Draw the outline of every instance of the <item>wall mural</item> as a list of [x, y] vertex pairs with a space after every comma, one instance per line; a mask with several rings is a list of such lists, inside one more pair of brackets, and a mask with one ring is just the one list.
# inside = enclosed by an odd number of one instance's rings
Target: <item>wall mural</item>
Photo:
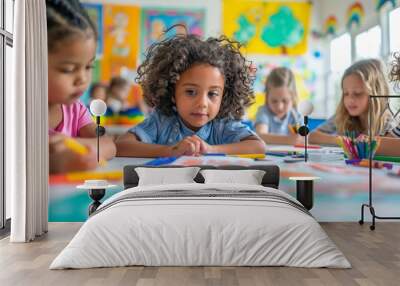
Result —
[[223, 32], [224, 34], [237, 40], [245, 46], [247, 53], [271, 55], [301, 55], [307, 52], [307, 42], [309, 31], [309, 27], [311, 6], [311, 2], [286, 2], [284, 3], [252, 0], [248, 1], [232, 0], [223, 0]]
[[[205, 36], [205, 9], [190, 10], [178, 9], [146, 8], [142, 9], [141, 18], [141, 29], [142, 33], [141, 40], [141, 53], [142, 55], [151, 44], [161, 39], [165, 30], [174, 25], [181, 24], [186, 27], [187, 33], [197, 35], [201, 37]], [[186, 33], [185, 28], [177, 27], [166, 34], [167, 37], [179, 33]]]

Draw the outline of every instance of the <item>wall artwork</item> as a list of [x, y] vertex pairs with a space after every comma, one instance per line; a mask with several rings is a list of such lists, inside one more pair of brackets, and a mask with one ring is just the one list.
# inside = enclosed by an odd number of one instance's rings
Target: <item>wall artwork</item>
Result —
[[137, 59], [139, 51], [139, 23], [140, 11], [139, 7], [130, 5], [104, 5], [104, 52], [102, 60], [102, 74], [101, 79], [104, 81], [108, 81], [112, 76], [121, 75], [121, 69], [136, 70]]
[[87, 3], [82, 3], [83, 6], [87, 12], [89, 16], [96, 25], [98, 33], [97, 46], [96, 54], [99, 58], [103, 53], [103, 44], [104, 46], [103, 39], [103, 5], [101, 4]]
[[[146, 8], [142, 9], [141, 22], [141, 29], [142, 33], [141, 40], [141, 54], [143, 54], [151, 44], [162, 39], [164, 35], [167, 37], [187, 32], [190, 34], [194, 34], [204, 38], [205, 32], [205, 9], [186, 9], [178, 8], [180, 9]], [[177, 28], [173, 29], [165, 35], [164, 33], [167, 29], [176, 24], [181, 24], [187, 29], [178, 26]]]
[[307, 42], [309, 31], [309, 27], [311, 8], [312, 4], [309, 2], [288, 2], [249, 0], [250, 1], [232, 0], [223, 0], [223, 33], [229, 37], [233, 38], [242, 43], [245, 47], [247, 53], [270, 55], [301, 55], [307, 52]]
[[358, 1], [349, 6], [349, 7], [347, 11], [347, 22], [346, 26], [350, 31], [355, 25], [358, 29], [360, 27], [364, 19], [365, 13], [364, 6]]

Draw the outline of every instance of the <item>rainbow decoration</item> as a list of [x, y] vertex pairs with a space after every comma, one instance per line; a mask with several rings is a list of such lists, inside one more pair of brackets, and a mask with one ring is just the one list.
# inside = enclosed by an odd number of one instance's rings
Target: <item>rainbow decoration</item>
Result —
[[143, 121], [144, 119], [144, 115], [140, 109], [136, 107], [135, 107], [124, 110], [119, 113], [118, 120], [118, 124], [125, 125], [129, 125], [131, 126], [136, 125]]
[[[136, 125], [140, 123], [144, 120], [145, 116], [144, 115], [140, 109], [136, 107], [133, 107], [128, 109], [120, 111], [119, 113], [113, 113], [113, 112], [109, 107], [107, 110], [105, 114], [106, 115], [101, 116], [101, 123], [106, 126], [109, 125], [127, 125], [132, 126]], [[92, 118], [95, 120], [95, 117]]]
[[324, 30], [326, 35], [330, 34], [335, 36], [338, 24], [338, 23], [337, 19], [333, 14], [326, 19], [324, 27], [326, 28]]
[[349, 6], [349, 7], [347, 11], [347, 28], [350, 29], [352, 28], [353, 24], [356, 24], [358, 28], [359, 27], [360, 27], [362, 22], [364, 18], [365, 13], [363, 5], [359, 2], [358, 1]]
[[376, 10], [379, 11], [380, 11], [383, 6], [388, 2], [390, 2], [391, 3], [393, 8], [397, 7], [396, 6], [396, 0], [376, 0]]

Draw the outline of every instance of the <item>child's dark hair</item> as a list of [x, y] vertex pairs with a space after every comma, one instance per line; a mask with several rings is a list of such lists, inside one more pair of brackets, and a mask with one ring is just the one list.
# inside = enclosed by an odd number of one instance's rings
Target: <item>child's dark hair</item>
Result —
[[124, 78], [117, 76], [116, 77], [112, 77], [109, 84], [109, 90], [110, 90], [115, 87], [124, 87], [128, 85], [129, 85], [129, 81]]
[[396, 88], [399, 89], [400, 89], [400, 53], [398, 52], [397, 52], [393, 54], [394, 58], [394, 59], [392, 63], [392, 67], [389, 76], [389, 78], [391, 82], [394, 82]]
[[78, 0], [46, 0], [48, 45], [48, 50], [53, 51], [57, 43], [69, 37], [80, 34], [88, 38], [93, 37], [97, 40], [97, 31], [96, 27]]
[[136, 81], [142, 86], [144, 99], [149, 106], [158, 108], [163, 113], [168, 116], [173, 114], [173, 110], [174, 104], [172, 100], [175, 93], [175, 86], [181, 74], [196, 64], [208, 64], [219, 69], [224, 78], [225, 87], [220, 109], [217, 118], [223, 118], [227, 117], [232, 118], [239, 119], [243, 116], [246, 107], [250, 105], [254, 99], [252, 87], [254, 78], [251, 74], [250, 62], [245, 59], [240, 52], [240, 43], [231, 40], [224, 36], [217, 38], [210, 37], [206, 40], [202, 40], [194, 35], [177, 35], [154, 44], [148, 49], [145, 60], [138, 68], [138, 74]]
[[97, 83], [93, 83], [90, 88], [89, 93], [90, 97], [93, 97], [93, 95], [96, 89], [100, 88], [104, 88], [107, 92], [108, 88], [109, 87], [105, 84], [101, 82], [95, 82]]

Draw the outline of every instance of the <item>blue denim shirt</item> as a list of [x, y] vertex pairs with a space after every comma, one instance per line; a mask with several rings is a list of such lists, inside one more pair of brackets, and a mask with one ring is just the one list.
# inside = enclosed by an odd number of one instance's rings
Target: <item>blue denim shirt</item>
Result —
[[233, 143], [238, 142], [247, 137], [258, 136], [245, 125], [239, 121], [226, 119], [214, 119], [203, 126], [196, 132], [188, 128], [177, 114], [170, 116], [163, 115], [159, 110], [154, 110], [143, 122], [130, 129], [129, 132], [135, 134], [142, 142], [165, 145], [173, 145], [179, 142], [189, 136], [196, 135], [210, 145], [216, 145]]
[[289, 128], [288, 130], [288, 125], [298, 125], [303, 123], [302, 117], [295, 109], [291, 109], [286, 116], [281, 119], [279, 119], [265, 104], [258, 109], [256, 116], [255, 125], [260, 124], [264, 124], [268, 126], [268, 133], [275, 134], [286, 135], [290, 134]]

